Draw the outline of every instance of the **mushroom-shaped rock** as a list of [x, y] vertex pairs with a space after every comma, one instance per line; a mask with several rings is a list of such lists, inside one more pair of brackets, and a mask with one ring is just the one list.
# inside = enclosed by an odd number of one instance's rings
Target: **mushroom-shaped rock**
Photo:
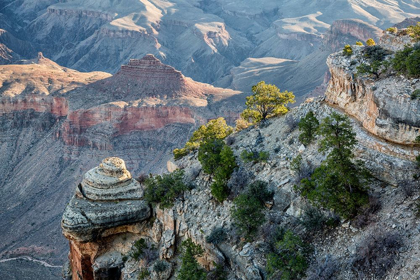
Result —
[[142, 200], [143, 194], [143, 190], [140, 184], [132, 178], [122, 159], [112, 157], [104, 159], [100, 165], [88, 171], [85, 175], [82, 181], [78, 186], [74, 195], [65, 210], [61, 222], [63, 233], [67, 239], [84, 242], [91, 242], [105, 236], [106, 230], [117, 227], [137, 223], [150, 217], [150, 208], [147, 202]]

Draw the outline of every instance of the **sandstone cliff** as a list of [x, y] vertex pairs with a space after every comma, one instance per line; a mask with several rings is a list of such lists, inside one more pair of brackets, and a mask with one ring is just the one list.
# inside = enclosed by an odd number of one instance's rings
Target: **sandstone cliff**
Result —
[[[22, 65], [6, 65], [0, 67], [0, 128], [0, 177], [2, 210], [1, 233], [4, 238], [0, 248], [1, 258], [28, 255], [60, 265], [66, 257], [67, 246], [57, 225], [66, 204], [73, 192], [74, 182], [86, 172], [98, 164], [101, 159], [112, 156], [118, 156], [124, 158], [129, 169], [137, 176], [143, 173], [158, 172], [164, 170], [174, 148], [183, 146], [197, 126], [216, 116], [224, 115], [232, 123], [243, 108], [244, 98], [239, 92], [217, 88], [194, 81], [173, 68], [163, 64], [153, 56], [133, 61], [114, 76], [101, 72], [83, 73], [61, 66], [39, 54], [37, 58], [24, 61]], [[14, 191], [19, 185], [19, 192]]]
[[[419, 148], [411, 144], [418, 133], [419, 102], [410, 99], [406, 93], [418, 87], [418, 80], [401, 77], [391, 73], [382, 79], [354, 78], [354, 67], [350, 61], [357, 58], [361, 48], [354, 47], [354, 55], [349, 59], [340, 52], [330, 55], [328, 61], [332, 77], [329, 83], [326, 97], [308, 100], [284, 116], [270, 119], [263, 125], [251, 127], [232, 135], [228, 143], [235, 154], [238, 168], [228, 183], [233, 195], [222, 203], [217, 202], [213, 197], [208, 186], [209, 176], [204, 173], [195, 152], [171, 164], [184, 170], [184, 179], [195, 187], [177, 200], [172, 208], [162, 211], [158, 207], [153, 208], [150, 224], [144, 223], [143, 231], [132, 235], [124, 241], [119, 232], [113, 236], [119, 240], [118, 246], [111, 245], [107, 250], [102, 251], [94, 262], [106, 271], [110, 271], [106, 264], [111, 252], [117, 251], [126, 256], [121, 263], [121, 279], [135, 279], [143, 269], [147, 269], [152, 272], [156, 257], [164, 260], [167, 266], [163, 279], [177, 279], [176, 265], [179, 261], [179, 248], [181, 241], [190, 238], [205, 249], [205, 254], [197, 260], [207, 270], [214, 270], [214, 263], [223, 264], [228, 274], [228, 279], [266, 279], [267, 255], [270, 251], [269, 236], [279, 227], [286, 227], [307, 238], [314, 233], [302, 226], [302, 219], [311, 203], [297, 194], [293, 187], [297, 181], [296, 174], [292, 167], [292, 159], [300, 155], [309, 166], [319, 166], [326, 156], [319, 152], [318, 144], [303, 145], [298, 141], [299, 132], [295, 124], [311, 110], [319, 121], [334, 112], [351, 116], [351, 125], [358, 141], [354, 151], [357, 160], [362, 160], [374, 177], [369, 190], [371, 199], [376, 199], [376, 210], [350, 220], [340, 220], [337, 227], [314, 235], [311, 240], [314, 250], [306, 279], [318, 279], [323, 275], [329, 279], [365, 279], [376, 276], [355, 269], [354, 261], [365, 249], [367, 238], [372, 237], [371, 242], [377, 242], [381, 236], [394, 236], [393, 243], [398, 254], [393, 253], [393, 258], [386, 267], [379, 267], [381, 279], [415, 279], [419, 277], [418, 264], [416, 257], [420, 252], [416, 244], [420, 241], [418, 223], [415, 211], [420, 196], [412, 176], [419, 171], [412, 159], [420, 154]], [[246, 241], [238, 234], [231, 217], [232, 199], [238, 192], [242, 192], [247, 182], [263, 180], [274, 193], [274, 200], [266, 202], [265, 216], [266, 221], [253, 241]], [[132, 257], [135, 241], [144, 238], [155, 250], [153, 261], [145, 257], [138, 260]], [[268, 151], [270, 155], [267, 162], [245, 163], [239, 158], [242, 150]], [[226, 239], [215, 245], [207, 242], [207, 238], [215, 228], [221, 228], [227, 233]], [[327, 209], [323, 209], [326, 213], [333, 214]]]

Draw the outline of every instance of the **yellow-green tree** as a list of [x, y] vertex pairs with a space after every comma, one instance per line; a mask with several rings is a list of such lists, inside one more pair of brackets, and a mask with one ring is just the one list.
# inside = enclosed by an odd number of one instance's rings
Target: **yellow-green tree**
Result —
[[289, 103], [295, 103], [295, 97], [292, 92], [287, 91], [281, 92], [276, 86], [271, 84], [266, 84], [263, 80], [256, 85], [252, 86], [253, 95], [246, 98], [247, 99], [246, 104], [247, 108], [242, 112], [241, 116], [246, 120], [252, 120], [253, 123], [258, 122], [274, 116], [287, 113], [288, 110], [286, 106]]
[[370, 38], [366, 41], [366, 45], [368, 46], [372, 46], [376, 45], [375, 41], [371, 38]]
[[193, 134], [189, 141], [185, 144], [184, 148], [178, 149], [174, 149], [173, 153], [176, 160], [177, 159], [181, 158], [190, 152], [190, 151], [198, 149], [201, 143], [209, 139], [224, 139], [233, 132], [233, 128], [228, 125], [223, 117], [217, 119], [211, 120], [205, 125], [201, 125]]
[[418, 22], [417, 25], [411, 26], [410, 26], [407, 28], [408, 34], [412, 37], [414, 42], [419, 42], [420, 40], [420, 22]]

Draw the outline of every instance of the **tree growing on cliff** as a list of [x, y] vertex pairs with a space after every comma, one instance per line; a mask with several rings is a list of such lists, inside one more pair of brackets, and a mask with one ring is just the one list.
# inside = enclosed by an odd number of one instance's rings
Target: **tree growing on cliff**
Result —
[[413, 26], [409, 26], [407, 29], [408, 34], [411, 36], [414, 42], [419, 42], [420, 40], [420, 22], [417, 23], [417, 24]]
[[354, 157], [353, 150], [357, 142], [348, 117], [337, 113], [332, 113], [331, 116], [325, 118], [320, 125], [319, 132], [323, 138], [320, 142], [320, 151], [324, 153], [329, 152], [327, 157], [320, 167], [316, 168], [310, 178], [305, 178], [301, 182], [295, 189], [310, 200], [315, 204], [333, 210], [345, 218], [352, 217], [356, 215], [361, 206], [365, 205], [369, 202], [367, 184], [371, 178], [370, 174], [364, 167], [361, 161], [353, 161]]
[[344, 46], [343, 51], [343, 55], [347, 56], [351, 56], [353, 54], [353, 50], [351, 46], [347, 44], [347, 45]]
[[319, 122], [312, 111], [309, 111], [304, 118], [303, 117], [299, 123], [299, 129], [301, 132], [299, 136], [299, 140], [302, 144], [307, 145], [309, 145], [313, 140], [315, 136], [319, 126]]
[[286, 105], [295, 102], [295, 98], [292, 92], [287, 91], [281, 92], [276, 86], [271, 84], [266, 84], [263, 80], [256, 85], [252, 86], [253, 95], [246, 98], [247, 99], [246, 104], [247, 108], [241, 114], [242, 118], [248, 121], [249, 120], [254, 123], [265, 120], [268, 118], [278, 115], [284, 114], [288, 112]]
[[227, 183], [230, 177], [234, 170], [237, 166], [235, 158], [233, 152], [230, 147], [225, 144], [222, 139], [207, 139], [205, 142], [201, 143], [198, 153], [198, 159], [202, 166], [203, 171], [211, 176], [210, 181], [214, 175], [215, 181], [210, 186], [212, 195], [220, 202], [224, 201], [227, 197], [229, 193]]
[[185, 145], [184, 148], [178, 149], [174, 149], [173, 153], [175, 159], [181, 158], [189, 153], [190, 151], [198, 149], [201, 143], [209, 139], [224, 139], [233, 132], [233, 128], [226, 124], [226, 120], [222, 117], [217, 119], [211, 120], [205, 125], [201, 125], [193, 134], [189, 140]]
[[375, 43], [374, 39], [370, 38], [366, 41], [366, 45], [368, 46], [372, 46], [376, 45], [376, 41]]
[[191, 239], [187, 239], [182, 242], [182, 250], [181, 267], [178, 274], [177, 279], [180, 280], [205, 280], [207, 274], [205, 270], [200, 266], [195, 257], [199, 257], [205, 252], [200, 245], [194, 243]]
[[190, 188], [183, 182], [183, 178], [184, 172], [181, 170], [177, 170], [173, 172], [174, 173], [152, 176], [151, 176], [145, 180], [144, 185], [145, 185], [144, 196], [145, 200], [153, 205], [160, 204], [160, 208], [163, 209], [172, 207], [175, 199], [184, 193], [184, 192]]

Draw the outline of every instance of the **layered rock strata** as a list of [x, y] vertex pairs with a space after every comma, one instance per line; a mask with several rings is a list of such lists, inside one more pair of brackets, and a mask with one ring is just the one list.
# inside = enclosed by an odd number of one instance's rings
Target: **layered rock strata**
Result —
[[103, 160], [101, 164], [86, 173], [82, 181], [78, 186], [74, 195], [64, 212], [61, 224], [63, 233], [70, 243], [70, 263], [73, 279], [105, 279], [100, 275], [120, 274], [121, 262], [108, 266], [105, 272], [103, 265], [95, 265], [95, 261], [101, 254], [102, 249], [120, 234], [128, 232], [137, 232], [138, 223], [147, 219], [151, 214], [149, 204], [142, 200], [143, 191], [139, 183], [132, 178], [122, 159], [111, 157]]
[[[330, 55], [327, 61], [331, 75], [331, 79], [326, 92], [326, 99], [330, 104], [337, 105], [347, 113], [360, 121], [365, 129], [376, 136], [398, 144], [412, 145], [415, 139], [420, 133], [420, 100], [411, 100], [410, 96], [413, 91], [420, 88], [420, 79], [410, 79], [402, 76], [390, 75], [376, 79], [369, 77], [357, 76], [357, 66], [364, 61], [361, 47], [353, 46], [353, 55], [349, 57], [345, 56], [340, 52]], [[389, 45], [383, 45], [386, 47], [392, 51]], [[390, 40], [386, 40], [391, 44]]]

